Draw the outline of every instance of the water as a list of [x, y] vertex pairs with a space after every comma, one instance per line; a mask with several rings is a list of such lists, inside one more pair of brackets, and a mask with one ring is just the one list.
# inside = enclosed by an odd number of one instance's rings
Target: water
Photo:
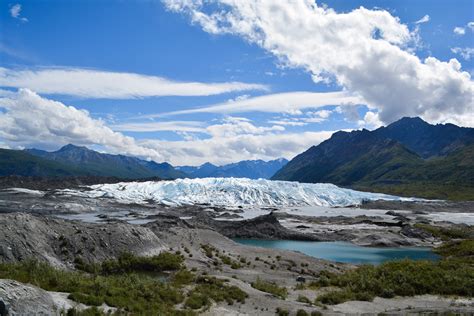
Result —
[[363, 247], [345, 242], [321, 242], [303, 241], [281, 240], [236, 239], [233, 240], [244, 245], [298, 251], [307, 255], [318, 258], [339, 262], [359, 264], [379, 264], [385, 261], [398, 259], [429, 260], [436, 260], [440, 257], [432, 252], [430, 248], [419, 247], [386, 248], [368, 247]]

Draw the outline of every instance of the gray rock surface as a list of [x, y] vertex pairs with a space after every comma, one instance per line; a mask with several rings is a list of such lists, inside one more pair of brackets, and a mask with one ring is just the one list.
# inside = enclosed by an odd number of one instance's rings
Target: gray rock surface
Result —
[[59, 315], [59, 312], [51, 295], [46, 291], [36, 287], [24, 284], [11, 280], [0, 279], [0, 302], [7, 304], [8, 315]]

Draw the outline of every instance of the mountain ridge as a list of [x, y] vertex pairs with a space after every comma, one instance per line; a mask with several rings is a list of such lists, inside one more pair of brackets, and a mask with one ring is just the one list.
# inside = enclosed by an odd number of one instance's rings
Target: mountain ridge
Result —
[[175, 167], [179, 170], [187, 173], [190, 177], [195, 178], [224, 177], [240, 177], [252, 179], [256, 179], [261, 178], [268, 179], [272, 176], [288, 162], [284, 157], [272, 160], [266, 161], [260, 159], [256, 160], [245, 160], [220, 166], [217, 166], [208, 162], [196, 167], [190, 166], [185, 166]]
[[[405, 195], [420, 194], [424, 197], [435, 198], [448, 198], [452, 196], [467, 196], [474, 199], [474, 164], [468, 163], [474, 160], [474, 152], [471, 148], [474, 143], [474, 129], [470, 128], [458, 127], [452, 124], [432, 125], [419, 118], [404, 118], [387, 126], [372, 131], [362, 130], [347, 132], [340, 131], [333, 134], [330, 139], [310, 148], [294, 158], [274, 175], [271, 179], [314, 183], [325, 182], [353, 188]], [[458, 194], [457, 190], [461, 190], [464, 194]], [[461, 161], [467, 162], [461, 165]], [[423, 186], [431, 191], [425, 190]]]

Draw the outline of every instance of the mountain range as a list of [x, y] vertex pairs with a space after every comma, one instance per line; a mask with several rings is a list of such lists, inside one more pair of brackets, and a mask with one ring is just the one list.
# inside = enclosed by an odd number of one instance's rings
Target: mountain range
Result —
[[284, 157], [270, 161], [256, 160], [246, 160], [221, 166], [217, 166], [210, 163], [206, 163], [198, 167], [190, 166], [184, 166], [176, 167], [179, 171], [183, 171], [191, 177], [195, 178], [224, 177], [248, 178], [253, 179], [263, 178], [268, 179], [274, 175], [281, 168], [289, 162]]
[[168, 163], [158, 163], [124, 155], [115, 155], [102, 153], [83, 147], [70, 144], [52, 152], [36, 149], [14, 150], [0, 149], [0, 176], [7, 176], [14, 175], [21, 176], [54, 177], [88, 176], [111, 177], [122, 179], [143, 179], [150, 178], [173, 179], [177, 178], [226, 177], [269, 178], [288, 161], [284, 159], [279, 159], [267, 162], [262, 160], [244, 161], [222, 166], [217, 166], [207, 163], [199, 167], [188, 166], [175, 168]]
[[126, 179], [134, 179], [158, 177], [164, 179], [171, 179], [179, 177], [185, 177], [185, 174], [176, 170], [168, 163], [158, 163], [121, 155], [115, 155], [100, 153], [87, 148], [69, 144], [56, 151], [51, 152], [35, 149], [27, 149], [22, 151], [2, 149], [0, 151], [0, 175], [5, 176], [11, 175], [30, 176], [58, 177], [63, 176], [93, 176], [114, 177]]
[[451, 124], [432, 125], [419, 118], [403, 118], [398, 121], [372, 131], [365, 130], [348, 132], [335, 132], [330, 139], [310, 148], [294, 158], [274, 175], [271, 179], [314, 183], [327, 182], [346, 187], [404, 195], [412, 195], [430, 198], [474, 199], [474, 129], [461, 127]]

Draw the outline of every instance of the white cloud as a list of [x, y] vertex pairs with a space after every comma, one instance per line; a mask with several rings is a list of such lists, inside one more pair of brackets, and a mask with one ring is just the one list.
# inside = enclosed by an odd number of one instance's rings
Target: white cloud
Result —
[[426, 23], [430, 21], [430, 16], [428, 15], [423, 16], [422, 18], [415, 22], [415, 24], [419, 24]]
[[148, 115], [145, 117], [156, 117], [172, 115], [199, 113], [232, 113], [257, 112], [264, 112], [300, 114], [302, 109], [317, 108], [329, 105], [351, 105], [365, 102], [360, 98], [345, 92], [328, 92], [324, 93], [304, 92], [286, 92], [266, 95], [250, 98], [231, 100], [227, 102], [212, 105], [193, 109], [177, 111], [152, 115]]
[[141, 132], [155, 132], [159, 131], [192, 132], [206, 132], [203, 122], [195, 121], [166, 121], [162, 122], [149, 122], [127, 123], [113, 125], [109, 126], [116, 131]]
[[469, 22], [464, 26], [460, 27], [458, 26], [453, 29], [453, 32], [457, 35], [461, 36], [466, 34], [466, 27], [469, 30], [474, 31], [474, 20], [473, 22]]
[[458, 54], [464, 59], [468, 61], [474, 56], [474, 48], [469, 47], [463, 48], [457, 47], [453, 47], [455, 48], [451, 48], [451, 51], [456, 54]]
[[357, 124], [361, 127], [365, 127], [370, 129], [374, 129], [379, 127], [383, 125], [379, 118], [378, 113], [372, 112], [373, 111], [368, 111], [364, 116], [363, 120], [360, 120]]
[[20, 89], [15, 95], [6, 97], [0, 99], [0, 108], [5, 109], [0, 114], [0, 137], [3, 141], [16, 147], [32, 144], [54, 145], [72, 143], [82, 145], [100, 145], [112, 152], [152, 158], [158, 160], [163, 159], [158, 151], [139, 145], [133, 138], [114, 131], [107, 127], [103, 121], [91, 118], [88, 112], [71, 106], [67, 106], [59, 102], [43, 98], [28, 89]]
[[222, 124], [217, 124], [209, 126], [206, 129], [207, 133], [216, 138], [233, 137], [244, 134], [249, 135], [255, 135], [262, 134], [273, 131], [283, 131], [286, 129], [281, 126], [275, 126], [265, 127], [261, 126], [257, 127], [246, 119], [231, 117], [227, 117]]
[[463, 35], [467, 32], [466, 31], [464, 27], [455, 27], [453, 30], [453, 32], [457, 35]]
[[297, 1], [270, 1], [211, 0], [207, 1], [163, 0], [169, 10], [186, 14], [191, 18], [192, 22], [200, 25], [207, 32], [214, 34], [232, 34], [240, 36], [250, 42], [255, 43], [276, 56], [287, 66], [303, 68], [310, 72], [314, 81], [335, 81], [350, 92], [359, 94], [371, 108], [377, 108], [380, 119], [385, 123], [389, 123], [403, 116], [420, 116], [431, 122], [444, 122], [456, 117], [458, 124], [464, 125], [468, 124], [472, 115], [472, 96], [474, 92], [474, 85], [468, 72], [462, 71], [460, 63], [454, 59], [444, 62], [432, 57], [421, 60], [412, 53], [411, 45], [417, 42], [416, 32], [411, 32], [398, 18], [383, 10], [369, 10], [362, 7], [346, 13], [338, 13], [331, 9], [319, 6], [313, 0]]
[[[218, 164], [233, 162], [245, 159], [275, 159], [283, 156], [290, 158], [311, 146], [317, 144], [331, 135], [331, 131], [297, 133], [284, 133], [284, 128], [280, 126], [256, 126], [248, 119], [236, 117], [226, 117], [222, 123], [212, 125], [204, 128], [203, 132], [211, 136], [205, 139], [197, 139], [189, 135], [183, 141], [139, 140], [112, 130], [104, 121], [92, 118], [87, 111], [78, 109], [43, 97], [27, 89], [21, 89], [14, 94], [0, 98], [0, 147], [7, 148], [21, 148], [35, 146], [54, 148], [69, 143], [88, 146], [99, 145], [105, 148], [107, 152], [118, 153], [152, 159], [158, 161], [168, 161], [176, 165], [189, 164], [197, 165], [208, 161]], [[190, 126], [194, 125], [198, 126], [200, 122], [185, 122]], [[186, 123], [168, 122], [172, 124], [184, 126]]]
[[10, 11], [9, 9], [11, 17], [21, 20], [23, 22], [28, 22], [28, 19], [24, 17], [21, 17], [22, 6], [20, 4], [16, 4], [12, 6], [11, 5]]
[[225, 164], [247, 159], [258, 159], [269, 160], [281, 157], [289, 159], [307, 149], [311, 146], [316, 145], [328, 138], [332, 135], [333, 131], [289, 133], [282, 134], [278, 133], [252, 134], [246, 134], [229, 137], [214, 137], [207, 139], [202, 139], [186, 141], [174, 141], [146, 140], [141, 143], [158, 151], [164, 156], [165, 160], [170, 162], [174, 165], [199, 165], [208, 161], [217, 164]]
[[255, 90], [267, 91], [267, 87], [263, 85], [238, 82], [211, 83], [193, 82], [179, 82], [160, 77], [131, 73], [112, 72], [75, 68], [43, 68], [35, 70], [15, 70], [0, 67], [0, 87], [27, 88], [39, 93], [50, 94], [61, 94], [89, 98], [127, 99], [132, 98], [167, 96], [206, 96], [238, 91]]

